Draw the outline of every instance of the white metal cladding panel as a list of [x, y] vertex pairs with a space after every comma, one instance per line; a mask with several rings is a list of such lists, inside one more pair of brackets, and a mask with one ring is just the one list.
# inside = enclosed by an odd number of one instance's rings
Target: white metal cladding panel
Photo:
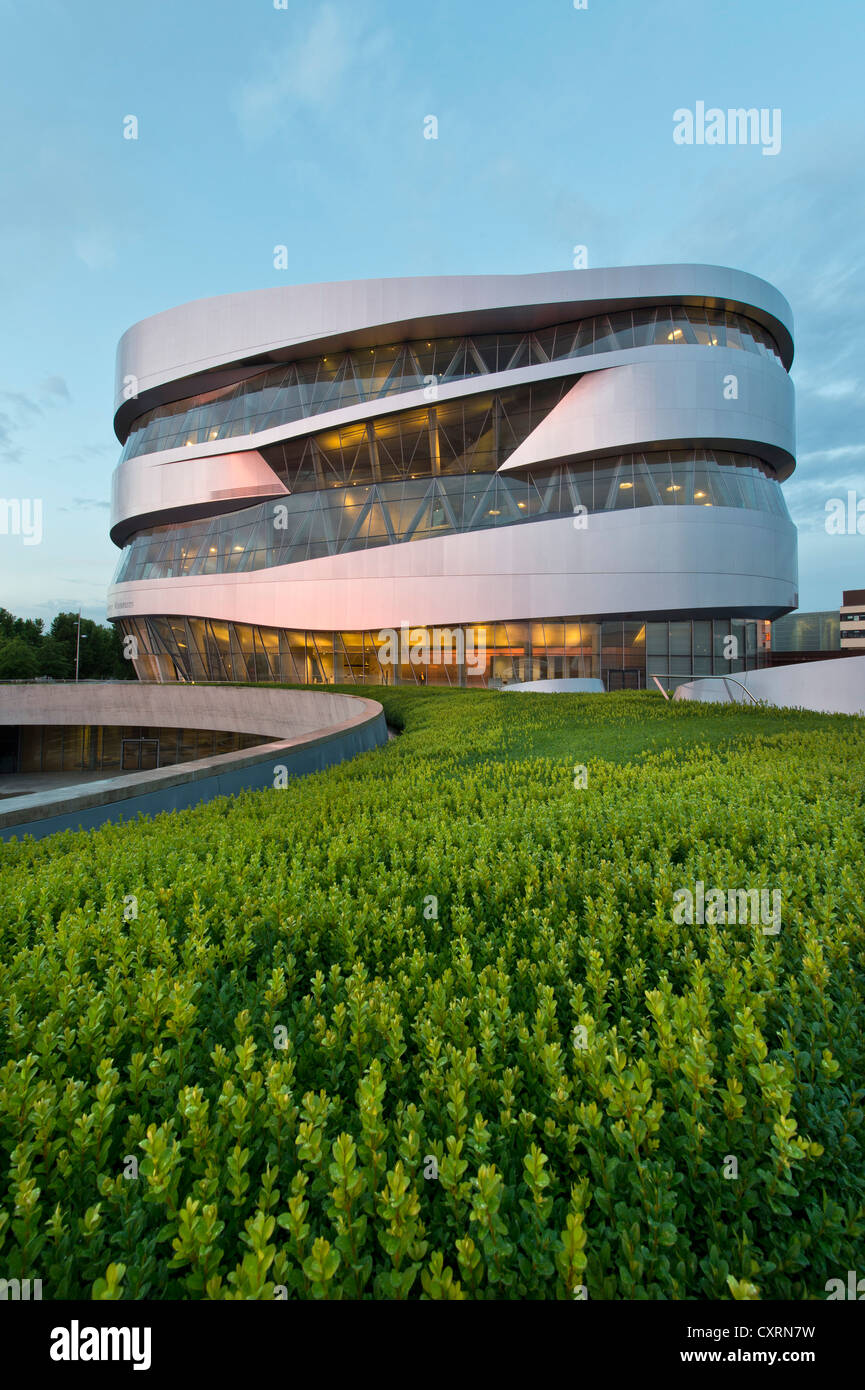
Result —
[[136, 529], [165, 524], [187, 512], [193, 506], [209, 514], [229, 510], [286, 494], [287, 489], [257, 450], [233, 451], [210, 458], [184, 458], [171, 465], [159, 464], [152, 455], [131, 461], [141, 467], [124, 466], [115, 470], [112, 481], [112, 525], [140, 517]]
[[[503, 472], [574, 455], [585, 457], [614, 450], [624, 452], [667, 440], [724, 441], [727, 447], [755, 453], [772, 461], [781, 453], [789, 458], [784, 473], [790, 472], [795, 451], [794, 393], [790, 377], [777, 363], [730, 349], [684, 347], [641, 352], [642, 359], [584, 375], [501, 466]], [[725, 389], [736, 389], [736, 397], [725, 398]]]
[[534, 274], [395, 278], [280, 287], [203, 299], [164, 311], [132, 326], [121, 338], [117, 353], [115, 411], [130, 409], [125, 390], [129, 376], [135, 378], [139, 395], [174, 380], [275, 349], [333, 340], [365, 330], [399, 329], [404, 334], [438, 332], [472, 331], [496, 331], [496, 326], [518, 326], [515, 314], [522, 314], [522, 324], [551, 322], [541, 311], [548, 306], [560, 306], [563, 318], [580, 317], [646, 299], [713, 301], [752, 309], [771, 327], [774, 322], [786, 362], [791, 357], [792, 313], [786, 300], [773, 286], [751, 274], [725, 267], [698, 265], [669, 265], [578, 270]]
[[242, 574], [142, 581], [112, 586], [107, 609], [111, 618], [148, 614], [176, 614], [309, 630], [364, 630], [398, 626], [402, 622], [429, 624], [626, 613], [647, 617], [680, 611], [747, 612], [751, 617], [772, 616], [797, 604], [796, 529], [787, 518], [753, 511], [684, 506], [643, 508], [590, 515], [584, 531], [565, 518], [375, 548]]

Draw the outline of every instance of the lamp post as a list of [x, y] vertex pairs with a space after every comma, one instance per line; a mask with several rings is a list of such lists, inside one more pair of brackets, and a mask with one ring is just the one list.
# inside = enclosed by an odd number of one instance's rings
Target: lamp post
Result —
[[79, 679], [80, 641], [81, 643], [81, 611], [79, 610], [77, 622], [76, 654], [75, 663], [75, 682], [78, 683]]

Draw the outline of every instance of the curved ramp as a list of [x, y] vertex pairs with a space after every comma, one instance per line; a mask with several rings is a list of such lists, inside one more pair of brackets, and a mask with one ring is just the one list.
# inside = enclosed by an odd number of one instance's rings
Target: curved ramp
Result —
[[109, 682], [88, 684], [13, 684], [0, 686], [0, 725], [106, 725], [212, 729], [261, 735], [271, 740], [253, 748], [8, 799], [0, 804], [0, 840], [29, 835], [39, 838], [68, 829], [89, 829], [109, 821], [181, 809], [217, 796], [274, 786], [278, 768], [285, 768], [279, 782], [325, 768], [386, 743], [387, 729], [381, 704], [373, 700], [326, 691]]

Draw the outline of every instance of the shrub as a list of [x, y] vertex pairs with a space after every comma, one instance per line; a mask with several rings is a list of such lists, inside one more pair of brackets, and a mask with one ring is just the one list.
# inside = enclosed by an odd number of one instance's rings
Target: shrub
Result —
[[[0, 905], [0, 1032], [5, 1060], [0, 1071], [0, 1265], [6, 1277], [42, 1277], [45, 1298], [573, 1298], [582, 1287], [595, 1299], [823, 1298], [825, 1282], [860, 1264], [863, 1217], [863, 723], [793, 712], [667, 704], [658, 696], [557, 697], [373, 690], [405, 732], [386, 748], [278, 791], [245, 794], [170, 816], [5, 846]], [[673, 893], [696, 883], [781, 890], [784, 921], [775, 937], [753, 924], [677, 924]], [[587, 787], [575, 787], [574, 764], [587, 766]]]

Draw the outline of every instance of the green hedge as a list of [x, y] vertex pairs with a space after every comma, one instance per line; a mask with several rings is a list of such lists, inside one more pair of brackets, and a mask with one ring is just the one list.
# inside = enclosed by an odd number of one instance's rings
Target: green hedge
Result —
[[[42, 1278], [44, 1297], [200, 1298], [571, 1298], [582, 1288], [594, 1299], [825, 1298], [825, 1283], [863, 1265], [863, 964], [863, 721], [760, 709], [674, 705], [646, 693], [582, 697], [398, 690], [378, 693], [400, 735], [387, 747], [278, 791], [251, 793], [171, 816], [3, 847], [0, 895], [0, 1140], [0, 1277]], [[781, 890], [783, 927], [775, 937], [753, 924], [677, 925], [673, 893], [700, 881], [725, 888]]]

